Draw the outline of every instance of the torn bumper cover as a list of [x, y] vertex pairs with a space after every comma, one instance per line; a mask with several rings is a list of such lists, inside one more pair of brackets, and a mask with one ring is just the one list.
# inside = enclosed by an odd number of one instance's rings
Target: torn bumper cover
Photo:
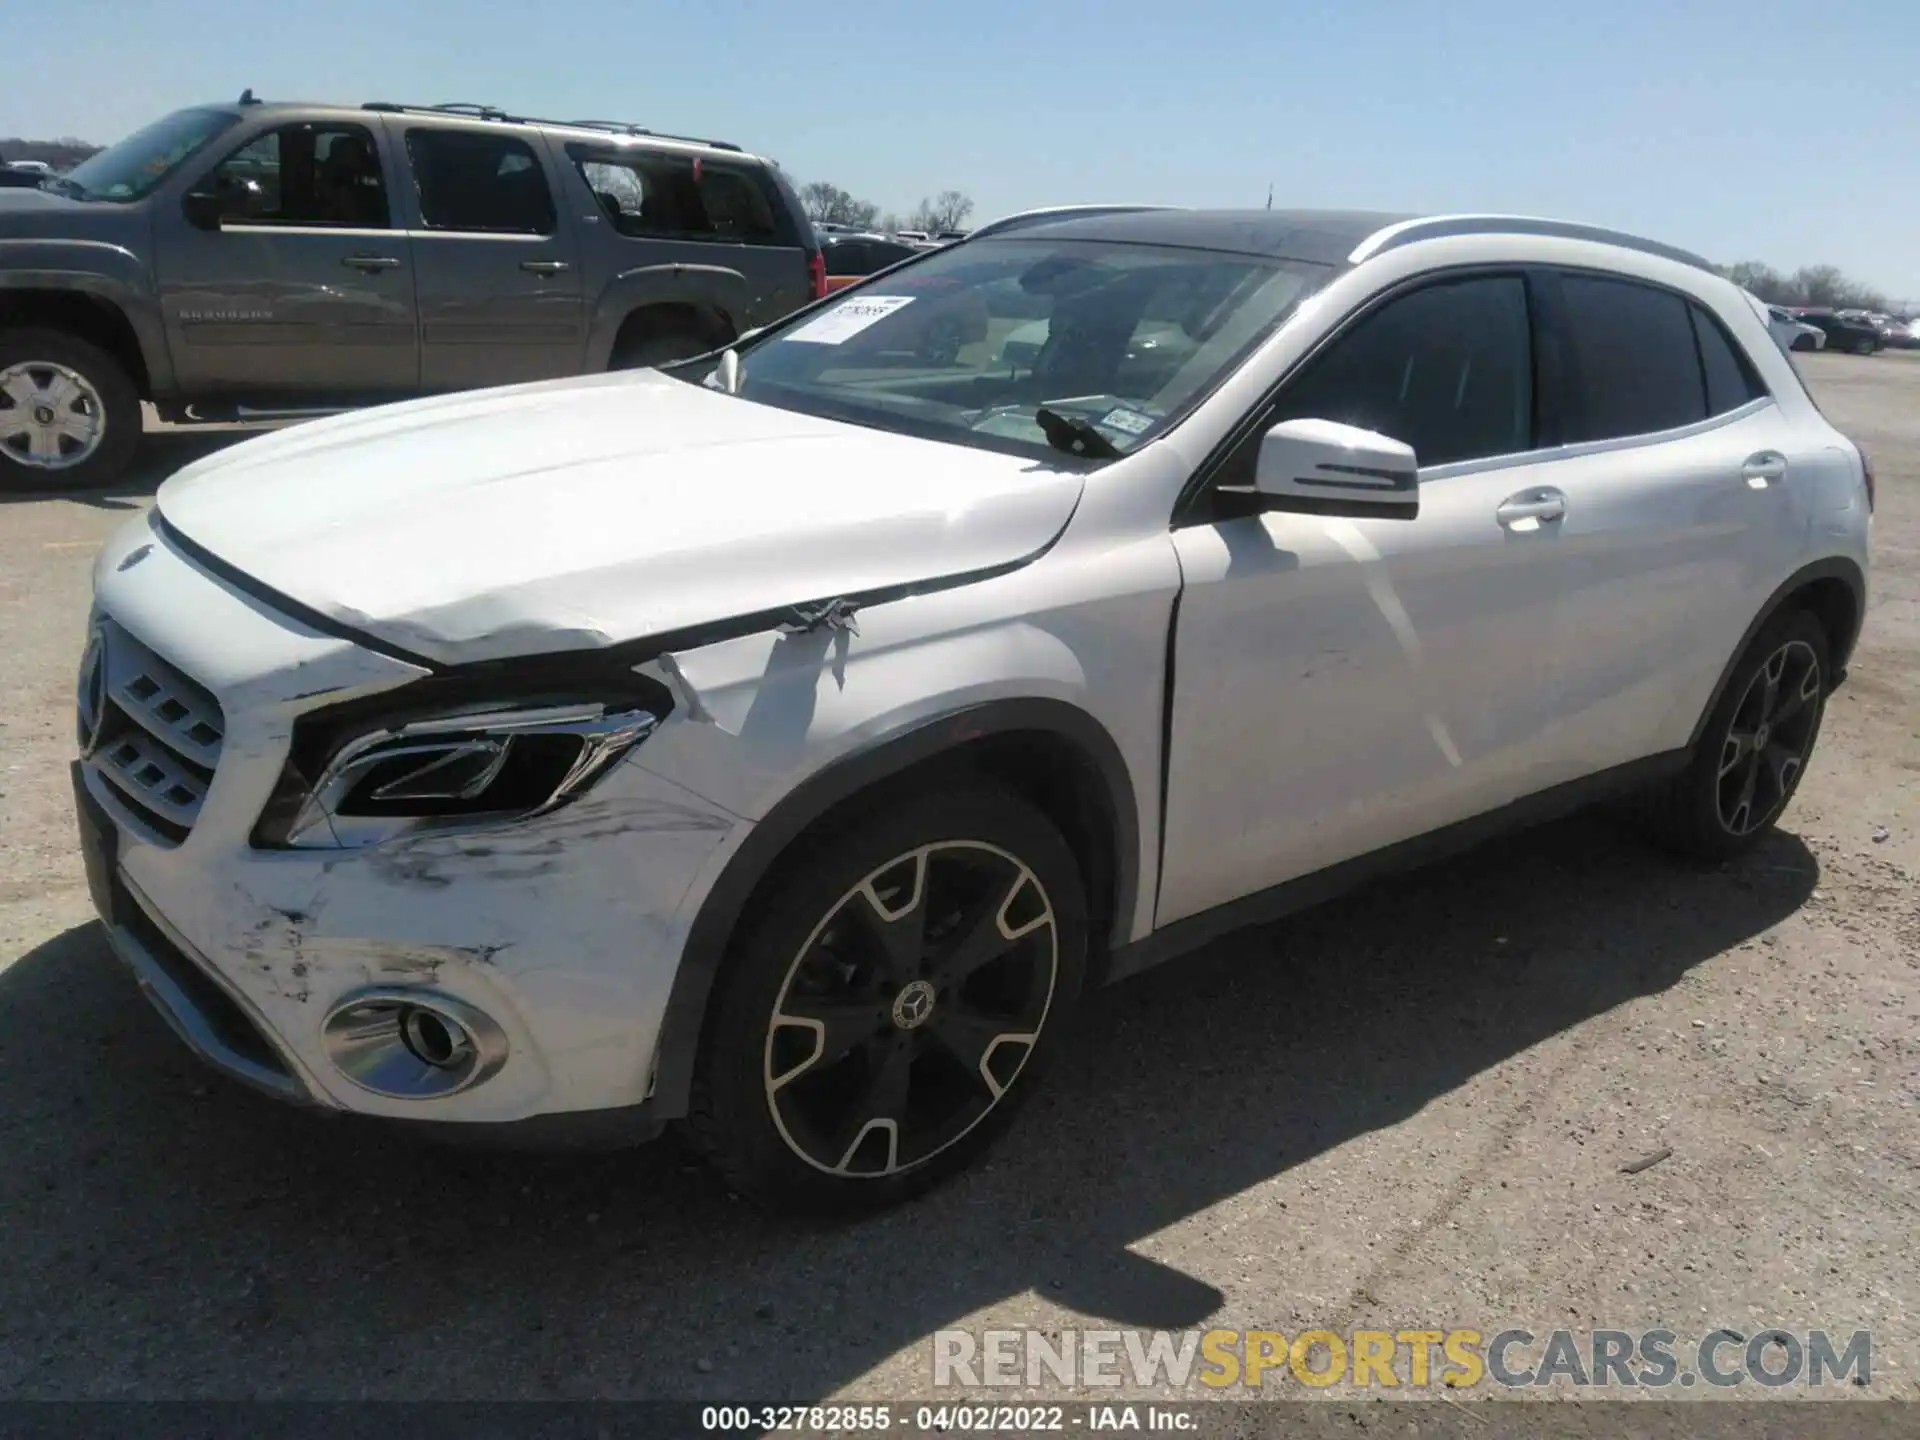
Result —
[[[423, 796], [456, 797], [486, 775], [511, 779], [536, 801], [522, 819], [432, 827], [359, 816], [379, 833], [267, 849], [255, 834], [285, 776], [305, 716], [391, 712], [426, 678], [418, 670], [314, 632], [240, 596], [162, 542], [129, 563], [138, 534], [104, 553], [99, 602], [117, 626], [219, 700], [221, 735], [203, 797], [184, 823], [160, 828], [95, 748], [76, 767], [76, 797], [96, 903], [121, 954], [180, 1038], [222, 1071], [277, 1098], [392, 1119], [494, 1126], [563, 1114], [629, 1110], [647, 1097], [656, 1040], [702, 883], [749, 830], [748, 822], [636, 764], [601, 764], [643, 743], [650, 725], [602, 715], [539, 713], [506, 744], [459, 753], [457, 764], [414, 747], [388, 768], [362, 767], [388, 810]], [[566, 803], [532, 792], [557, 775]], [[534, 746], [527, 760], [513, 754], [523, 737]]]

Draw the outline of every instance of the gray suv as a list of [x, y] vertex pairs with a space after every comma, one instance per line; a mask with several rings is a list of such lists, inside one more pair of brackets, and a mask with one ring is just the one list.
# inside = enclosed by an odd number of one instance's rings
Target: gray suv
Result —
[[426, 394], [661, 363], [710, 350], [825, 293], [819, 245], [791, 185], [773, 162], [724, 142], [660, 135], [621, 122], [541, 122], [478, 106], [262, 104], [248, 94], [239, 103], [179, 110], [37, 188], [0, 191], [0, 485], [79, 486], [107, 481], [126, 468], [140, 440], [142, 399], [174, 423], [299, 416]]

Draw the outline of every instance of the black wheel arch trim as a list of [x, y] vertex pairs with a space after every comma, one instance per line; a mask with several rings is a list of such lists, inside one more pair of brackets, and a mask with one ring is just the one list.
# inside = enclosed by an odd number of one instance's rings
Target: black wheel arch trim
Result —
[[1708, 721], [1720, 703], [1737, 667], [1751, 646], [1756, 636], [1782, 612], [1798, 593], [1817, 581], [1836, 579], [1846, 584], [1854, 597], [1854, 614], [1850, 633], [1838, 639], [1829, 657], [1834, 671], [1827, 682], [1830, 693], [1844, 678], [1846, 667], [1864, 623], [1866, 606], [1866, 579], [1859, 565], [1847, 557], [1831, 557], [1803, 566], [1777, 588], [1751, 622], [1727, 660], [1711, 694], [1694, 726], [1688, 742], [1689, 751], [1699, 745]]
[[1105, 727], [1088, 712], [1066, 701], [1036, 697], [990, 701], [949, 712], [890, 740], [838, 760], [801, 782], [756, 824], [701, 903], [682, 950], [655, 1048], [655, 1070], [647, 1104], [653, 1115], [684, 1116], [710, 998], [740, 917], [756, 890], [799, 835], [841, 804], [919, 765], [995, 735], [1037, 730], [1055, 734], [1084, 753], [1104, 785], [1113, 848], [1111, 946], [1124, 944], [1139, 893], [1139, 818], [1133, 783], [1119, 747]]

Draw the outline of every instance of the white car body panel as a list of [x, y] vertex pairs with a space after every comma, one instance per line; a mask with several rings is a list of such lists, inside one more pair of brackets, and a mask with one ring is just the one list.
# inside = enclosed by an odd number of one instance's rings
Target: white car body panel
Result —
[[[215, 694], [228, 721], [221, 761], [191, 834], [170, 844], [89, 779], [121, 831], [120, 869], [196, 960], [257, 1015], [318, 1103], [384, 1116], [484, 1123], [639, 1105], [650, 1094], [684, 946], [729, 866], [807, 782], [884, 745], [946, 725], [957, 744], [977, 706], [1038, 699], [1070, 706], [1110, 738], [1135, 816], [1132, 900], [1109, 926], [1119, 945], [1300, 876], [1624, 763], [1682, 748], [1749, 624], [1799, 567], [1830, 558], [1866, 568], [1869, 527], [1855, 448], [1823, 421], [1756, 310], [1731, 283], [1664, 256], [1549, 235], [1456, 236], [1387, 246], [1334, 277], [1168, 434], [1093, 473], [792, 414], [647, 373], [542, 383], [381, 409], [255, 439], [186, 469], [160, 491], [162, 525], [130, 521], [96, 566], [96, 602], [118, 623]], [[1713, 311], [1739, 341], [1774, 397], [1681, 431], [1424, 470], [1417, 521], [1282, 514], [1168, 528], [1184, 485], [1277, 382], [1347, 316], [1404, 280], [1486, 263], [1596, 266], [1686, 292]], [[427, 672], [374, 644], [444, 667], [620, 647], [674, 695], [673, 711], [628, 759], [568, 808], [519, 824], [405, 837], [353, 850], [255, 850], [249, 836], [282, 773], [299, 716], [406, 687]], [[339, 998], [368, 985], [429, 985], [498, 1019], [510, 1059], [486, 1085], [428, 1102], [381, 1098], [329, 1069], [318, 1027]], [[842, 594], [922, 588], [860, 609], [852, 626], [725, 625]], [[1544, 484], [1567, 496], [1564, 521], [1518, 532], [1493, 518], [1503, 498]], [[371, 639], [360, 646], [279, 612], [275, 592]], [[166, 525], [265, 589], [251, 594], [175, 546]], [[1777, 451], [1784, 473], [1757, 486], [1742, 465]]]
[[925, 442], [756, 405], [648, 372], [626, 372], [384, 407], [260, 437], [192, 465], [161, 487], [159, 511], [189, 539], [281, 594], [403, 650], [446, 664], [601, 646], [779, 606], [978, 571], [1018, 561], [1049, 545], [1070, 517], [1083, 485], [1078, 475], [1007, 455]]

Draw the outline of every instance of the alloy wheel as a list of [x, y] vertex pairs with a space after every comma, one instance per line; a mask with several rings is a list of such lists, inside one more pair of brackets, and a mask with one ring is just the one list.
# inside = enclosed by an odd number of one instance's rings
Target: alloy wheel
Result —
[[1045, 1025], [1059, 971], [1059, 940], [1053, 903], [1034, 871], [1014, 854], [984, 841], [947, 841], [919, 847], [874, 869], [834, 903], [797, 952], [776, 1000], [765, 1039], [763, 1076], [769, 1109], [781, 1137], [794, 1154], [819, 1171], [846, 1178], [881, 1178], [918, 1166], [960, 1140], [1000, 1104], [1025, 1065]]
[[85, 376], [66, 366], [50, 362], [24, 361], [0, 370], [0, 450], [7, 458], [34, 469], [56, 471], [81, 465], [96, 453], [106, 433], [106, 408], [97, 390]]
[[1717, 781], [1717, 804], [1720, 823], [1730, 835], [1745, 836], [1772, 821], [1789, 797], [1805, 763], [1818, 720], [1823, 681], [1819, 659], [1810, 644], [1794, 639], [1773, 652], [1755, 673], [1735, 710], [1722, 742]]

